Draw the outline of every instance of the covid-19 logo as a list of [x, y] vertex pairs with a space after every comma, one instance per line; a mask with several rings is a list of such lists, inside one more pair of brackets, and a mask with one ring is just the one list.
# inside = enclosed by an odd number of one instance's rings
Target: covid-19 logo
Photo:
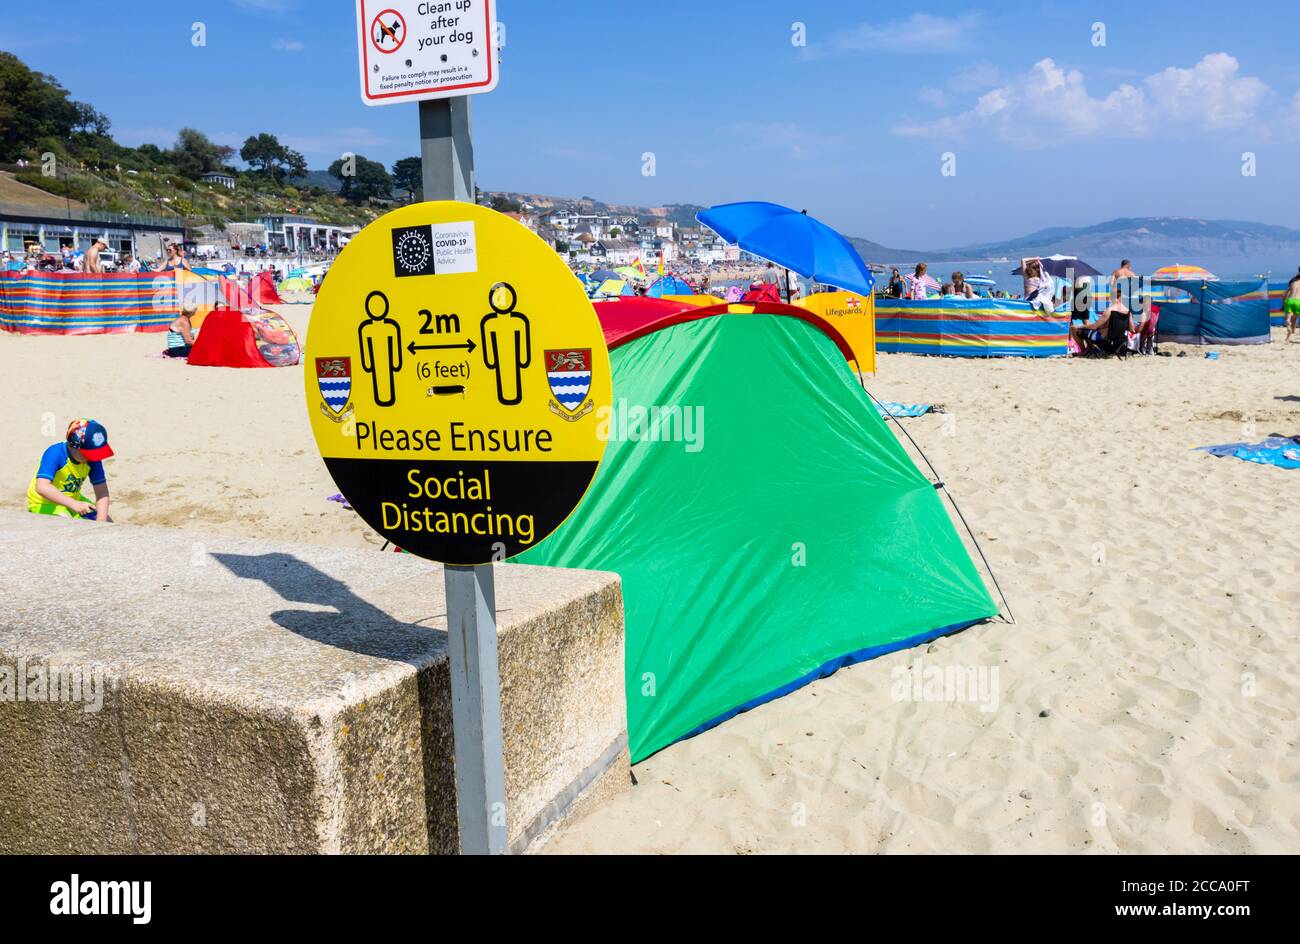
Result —
[[392, 232], [392, 239], [394, 263], [394, 275], [398, 277], [434, 274], [431, 229], [427, 226], [420, 226], [395, 228]]

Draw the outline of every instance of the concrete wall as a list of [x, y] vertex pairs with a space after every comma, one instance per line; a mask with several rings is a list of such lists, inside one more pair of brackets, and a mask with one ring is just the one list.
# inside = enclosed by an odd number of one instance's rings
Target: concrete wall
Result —
[[[109, 526], [0, 511], [0, 853], [229, 852], [449, 852], [457, 850], [451, 723], [441, 569], [407, 555], [201, 536], [172, 530]], [[618, 578], [604, 573], [503, 565], [496, 568], [509, 836], [517, 852], [540, 844], [549, 828], [581, 803], [628, 785], [623, 672], [623, 613]], [[79, 701], [55, 700], [32, 683], [49, 677], [83, 683]], [[94, 696], [96, 671], [103, 673], [102, 706]]]

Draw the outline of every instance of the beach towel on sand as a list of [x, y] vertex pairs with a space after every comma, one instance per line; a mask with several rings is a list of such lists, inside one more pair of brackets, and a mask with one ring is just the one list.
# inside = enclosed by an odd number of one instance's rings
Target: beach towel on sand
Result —
[[907, 404], [888, 401], [873, 402], [878, 413], [895, 417], [917, 417], [925, 414], [934, 408], [928, 404]]
[[1281, 468], [1292, 469], [1300, 468], [1300, 436], [1295, 437], [1270, 437], [1258, 443], [1246, 443], [1242, 442], [1211, 446], [1198, 447], [1198, 451], [1204, 451], [1218, 457], [1229, 456], [1259, 464], [1273, 465]]

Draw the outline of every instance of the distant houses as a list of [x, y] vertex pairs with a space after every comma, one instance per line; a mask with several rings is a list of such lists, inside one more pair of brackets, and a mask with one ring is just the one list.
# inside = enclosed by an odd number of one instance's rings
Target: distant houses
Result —
[[[631, 264], [639, 259], [650, 270], [662, 256], [666, 265], [681, 267], [736, 261], [741, 257], [739, 251], [702, 225], [680, 226], [667, 218], [604, 213], [577, 204], [543, 207], [522, 203], [519, 212], [507, 213], [535, 232], [568, 261], [611, 267]], [[490, 195], [483, 194], [482, 202], [490, 203]]]
[[231, 190], [235, 189], [236, 183], [236, 179], [233, 174], [225, 172], [208, 172], [200, 175], [199, 181], [208, 185], [224, 187]]

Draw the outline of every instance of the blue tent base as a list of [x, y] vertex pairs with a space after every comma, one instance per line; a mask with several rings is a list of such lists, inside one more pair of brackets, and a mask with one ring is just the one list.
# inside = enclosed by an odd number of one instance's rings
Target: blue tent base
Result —
[[1230, 338], [1222, 337], [1209, 337], [1198, 334], [1170, 334], [1160, 331], [1159, 336], [1160, 343], [1175, 343], [1191, 345], [1235, 346], [1240, 345], [1249, 345], [1270, 343], [1271, 338], [1270, 334], [1246, 336]]
[[[828, 677], [840, 669], [877, 658], [893, 652], [921, 645], [943, 636], [954, 634], [978, 623], [988, 622], [982, 618], [945, 626], [889, 643], [856, 650], [827, 661], [808, 673], [770, 692], [752, 699], [698, 726], [665, 746], [661, 750], [711, 729], [740, 714], [785, 696], [819, 679]], [[659, 752], [654, 752], [636, 763], [640, 763]]]
[[1188, 300], [1167, 300], [1160, 303], [1158, 336], [1159, 342], [1222, 345], [1257, 344], [1270, 343], [1269, 291], [1267, 282], [1242, 281], [1234, 282], [1194, 280], [1153, 279], [1151, 285], [1165, 290], [1174, 289]]

